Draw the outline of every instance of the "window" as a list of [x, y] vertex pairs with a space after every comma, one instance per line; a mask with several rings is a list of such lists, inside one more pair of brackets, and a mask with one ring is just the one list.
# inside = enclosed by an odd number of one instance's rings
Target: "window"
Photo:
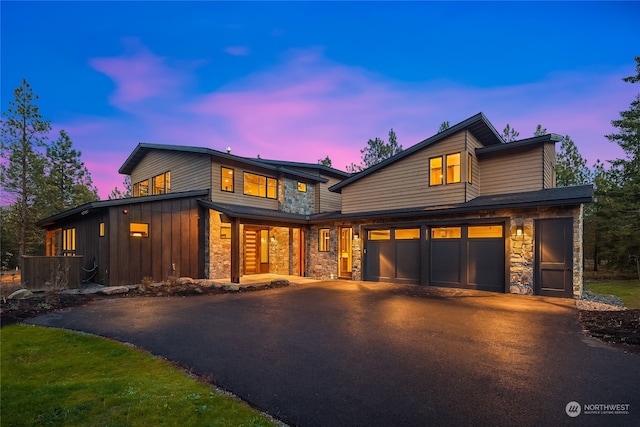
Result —
[[76, 228], [63, 229], [63, 235], [62, 256], [75, 256], [76, 252]]
[[231, 226], [229, 225], [222, 225], [220, 229], [220, 238], [223, 239], [230, 239], [231, 237]]
[[307, 184], [303, 182], [299, 182], [297, 183], [298, 191], [301, 192], [306, 192], [307, 190]]
[[461, 227], [440, 227], [436, 228], [431, 228], [431, 237], [434, 239], [444, 239], [457, 238], [461, 238]]
[[133, 193], [134, 197], [138, 197], [147, 196], [149, 195], [149, 180], [147, 179], [148, 180], [141, 181], [133, 185]]
[[326, 228], [324, 228], [319, 230], [319, 249], [317, 249], [321, 252], [328, 252], [330, 249], [330, 229]]
[[221, 191], [230, 192], [234, 192], [234, 170], [230, 168], [221, 167]]
[[100, 222], [99, 225], [99, 235], [100, 237], [104, 237], [105, 235], [105, 224], [104, 222]]
[[431, 158], [429, 162], [430, 166], [430, 185], [432, 186], [439, 185], [443, 184], [442, 160], [442, 157], [434, 157], [436, 158]]
[[145, 223], [130, 223], [130, 236], [133, 237], [149, 237], [149, 225]]
[[152, 194], [156, 195], [161, 194], [166, 194], [170, 192], [170, 172], [165, 172], [165, 173], [155, 176], [152, 181], [153, 183]]
[[446, 183], [457, 183], [461, 182], [461, 178], [460, 174], [461, 170], [461, 156], [459, 152], [454, 154], [450, 154], [446, 156], [446, 162], [447, 174]]
[[468, 154], [467, 165], [467, 182], [470, 184], [472, 184], [472, 168], [473, 158], [471, 154]]
[[468, 226], [468, 238], [503, 238], [503, 229], [502, 225], [492, 225], [488, 226]]
[[244, 175], [244, 194], [249, 195], [266, 198], [275, 199], [277, 194], [277, 181], [276, 179], [245, 172]]
[[368, 239], [371, 240], [389, 240], [391, 235], [389, 229], [385, 229], [381, 230], [369, 230], [368, 233]]
[[420, 237], [420, 229], [418, 228], [414, 228], [410, 229], [399, 229], [395, 230], [395, 239], [398, 240], [404, 240], [419, 239]]

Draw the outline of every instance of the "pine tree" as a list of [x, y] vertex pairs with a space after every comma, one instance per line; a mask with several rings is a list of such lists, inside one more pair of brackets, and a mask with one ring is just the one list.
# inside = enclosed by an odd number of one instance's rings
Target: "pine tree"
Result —
[[560, 151], [556, 152], [556, 185], [560, 187], [586, 184], [591, 181], [590, 172], [585, 160], [581, 155], [577, 147], [568, 134], [561, 141]]
[[440, 133], [450, 128], [450, 125], [449, 121], [446, 121], [442, 122], [438, 130], [438, 133]]
[[117, 186], [113, 189], [108, 197], [109, 200], [112, 200], [133, 197], [132, 184], [130, 175], [125, 175], [123, 182], [123, 186], [124, 190], [120, 190]]
[[512, 129], [508, 123], [504, 128], [503, 132], [502, 137], [505, 142], [510, 142], [514, 141], [518, 138], [519, 134], [520, 133], [513, 128]]
[[15, 215], [18, 251], [19, 256], [31, 253], [35, 250], [42, 233], [34, 224], [38, 214], [35, 204], [36, 199], [44, 184], [44, 171], [45, 161], [44, 157], [38, 150], [46, 145], [47, 135], [51, 128], [49, 120], [44, 120], [40, 113], [36, 102], [38, 98], [27, 81], [23, 80], [22, 85], [14, 90], [14, 99], [9, 102], [9, 107], [2, 117], [1, 140], [3, 162], [0, 167], [3, 192], [10, 197], [9, 202], [15, 205]]
[[332, 162], [328, 155], [323, 159], [319, 159], [317, 163], [328, 167], [332, 167]]
[[356, 173], [375, 165], [388, 158], [401, 152], [403, 148], [397, 141], [397, 137], [394, 130], [390, 129], [388, 143], [379, 138], [371, 139], [367, 140], [367, 146], [360, 150], [361, 156], [361, 163], [358, 165], [352, 163], [346, 167], [347, 172]]

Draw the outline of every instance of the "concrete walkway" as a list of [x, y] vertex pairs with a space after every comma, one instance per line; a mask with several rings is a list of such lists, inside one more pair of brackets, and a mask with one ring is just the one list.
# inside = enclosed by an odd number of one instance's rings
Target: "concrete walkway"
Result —
[[[131, 343], [183, 365], [287, 423], [298, 426], [410, 426], [443, 425], [503, 426], [564, 425], [623, 426], [640, 425], [640, 357], [602, 344], [585, 336], [578, 322], [574, 301], [568, 300], [373, 283], [336, 281], [318, 282], [257, 292], [177, 298], [135, 298], [98, 300], [89, 305], [32, 319], [29, 323], [84, 331]], [[626, 413], [609, 415], [590, 413], [571, 418], [565, 408], [573, 400], [581, 405], [622, 405]]]

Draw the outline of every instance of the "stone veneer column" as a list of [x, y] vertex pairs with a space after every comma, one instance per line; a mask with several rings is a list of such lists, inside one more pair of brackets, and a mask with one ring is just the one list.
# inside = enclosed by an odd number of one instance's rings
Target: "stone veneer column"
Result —
[[[512, 216], [510, 219], [509, 239], [510, 245], [510, 293], [516, 294], [533, 295], [534, 291], [533, 275], [534, 263], [534, 228], [533, 219], [522, 216]], [[523, 225], [523, 232], [522, 236], [517, 236], [517, 224]]]
[[573, 294], [574, 298], [579, 298], [582, 296], [583, 286], [583, 235], [584, 205], [581, 205], [574, 209], [573, 228]]

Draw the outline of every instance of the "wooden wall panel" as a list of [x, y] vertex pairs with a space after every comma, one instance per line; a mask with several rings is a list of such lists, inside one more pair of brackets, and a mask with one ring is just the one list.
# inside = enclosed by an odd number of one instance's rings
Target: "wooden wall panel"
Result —
[[543, 152], [541, 146], [535, 146], [519, 152], [499, 153], [491, 153], [482, 156], [479, 161], [480, 167], [481, 193], [483, 195], [513, 193], [539, 190], [543, 189], [543, 177], [542, 158]]
[[[244, 167], [224, 165], [214, 160], [212, 170], [212, 176], [211, 199], [215, 202], [226, 203], [253, 207], [278, 210], [278, 200], [246, 195], [243, 194], [244, 188], [244, 171], [276, 179], [279, 177], [274, 173], [267, 173], [263, 170], [253, 169]], [[234, 192], [221, 191], [221, 166], [230, 167], [234, 170]]]
[[318, 200], [316, 206], [318, 212], [329, 212], [340, 211], [342, 207], [342, 194], [329, 191], [328, 188], [341, 182], [341, 179], [326, 176], [322, 176], [330, 180], [326, 183], [321, 183], [318, 185], [319, 189], [316, 194]]
[[556, 170], [555, 172], [556, 164], [556, 152], [554, 143], [546, 143], [544, 146], [544, 188], [556, 188]]
[[156, 150], [148, 153], [140, 162], [132, 172], [131, 177], [132, 183], [136, 183], [153, 177], [165, 172], [170, 171], [171, 184], [170, 192], [174, 193], [195, 190], [206, 189], [210, 188], [211, 178], [211, 163], [209, 155], [166, 150]]

